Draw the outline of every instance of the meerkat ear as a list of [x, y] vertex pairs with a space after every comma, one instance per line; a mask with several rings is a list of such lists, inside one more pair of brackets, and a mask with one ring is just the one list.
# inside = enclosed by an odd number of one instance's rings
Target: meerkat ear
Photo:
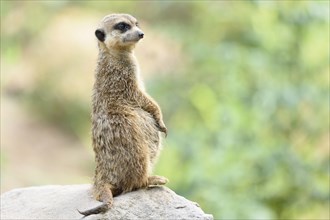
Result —
[[104, 30], [100, 29], [97, 29], [95, 32], [95, 34], [99, 41], [104, 42], [105, 38], [105, 34]]

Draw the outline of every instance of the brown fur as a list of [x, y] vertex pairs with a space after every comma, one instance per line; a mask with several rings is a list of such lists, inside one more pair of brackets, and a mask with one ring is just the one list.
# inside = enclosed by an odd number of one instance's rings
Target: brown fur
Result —
[[[94, 214], [105, 211], [111, 207], [113, 200], [113, 196], [139, 189], [152, 185], [162, 185], [168, 182], [166, 178], [158, 176], [151, 176], [151, 170], [160, 151], [160, 131], [167, 134], [167, 130], [163, 122], [161, 110], [155, 101], [145, 92], [142, 84], [139, 79], [139, 69], [137, 61], [133, 53], [134, 46], [141, 38], [142, 31], [137, 26], [137, 22], [135, 18], [126, 14], [113, 14], [105, 17], [102, 21], [98, 30], [104, 31], [105, 37], [104, 41], [98, 40], [99, 52], [92, 98], [92, 139], [95, 155], [96, 167], [95, 171], [93, 191], [95, 199], [103, 202], [103, 205], [80, 213], [84, 215]], [[123, 33], [121, 31], [114, 29], [114, 26], [123, 21], [132, 27]]]

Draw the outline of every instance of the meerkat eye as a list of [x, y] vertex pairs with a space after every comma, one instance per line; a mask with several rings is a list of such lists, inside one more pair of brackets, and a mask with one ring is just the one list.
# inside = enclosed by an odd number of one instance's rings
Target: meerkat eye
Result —
[[139, 27], [139, 23], [137, 22], [134, 24], [138, 27]]
[[124, 32], [130, 29], [132, 27], [130, 25], [124, 22], [121, 22], [117, 24], [114, 26], [114, 29], [119, 30], [122, 32]]

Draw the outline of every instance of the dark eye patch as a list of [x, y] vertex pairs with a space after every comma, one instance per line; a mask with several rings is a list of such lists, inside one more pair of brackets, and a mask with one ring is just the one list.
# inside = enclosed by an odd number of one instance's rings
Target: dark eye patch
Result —
[[119, 30], [122, 32], [124, 32], [130, 29], [131, 27], [132, 26], [124, 22], [121, 22], [117, 24], [114, 26], [114, 29]]

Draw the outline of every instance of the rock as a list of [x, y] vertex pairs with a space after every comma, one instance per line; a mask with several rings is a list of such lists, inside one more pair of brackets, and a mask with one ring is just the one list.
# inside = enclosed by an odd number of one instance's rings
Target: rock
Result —
[[[91, 195], [91, 185], [85, 184], [86, 185], [50, 186], [32, 187], [12, 190], [1, 195], [1, 219], [81, 219], [83, 216], [78, 213], [77, 209], [84, 210], [97, 206], [101, 203], [94, 200]], [[124, 194], [114, 198], [114, 205], [107, 213], [89, 216], [84, 218], [84, 220], [93, 220], [100, 219], [104, 220], [129, 219], [197, 219], [212, 220], [213, 216], [203, 212], [197, 203], [192, 202], [176, 194], [171, 190], [166, 187], [155, 187], [144, 189]]]

